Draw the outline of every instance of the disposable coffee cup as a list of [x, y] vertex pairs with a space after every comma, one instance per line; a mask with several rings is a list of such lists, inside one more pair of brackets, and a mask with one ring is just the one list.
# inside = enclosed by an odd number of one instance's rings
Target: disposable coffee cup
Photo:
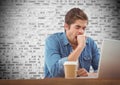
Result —
[[64, 68], [65, 78], [76, 78], [77, 74], [77, 62], [73, 61], [66, 61], [64, 64]]

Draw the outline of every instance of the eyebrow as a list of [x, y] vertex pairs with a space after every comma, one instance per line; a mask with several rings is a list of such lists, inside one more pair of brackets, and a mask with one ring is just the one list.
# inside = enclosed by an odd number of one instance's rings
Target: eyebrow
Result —
[[76, 27], [82, 27], [80, 25], [76, 25]]

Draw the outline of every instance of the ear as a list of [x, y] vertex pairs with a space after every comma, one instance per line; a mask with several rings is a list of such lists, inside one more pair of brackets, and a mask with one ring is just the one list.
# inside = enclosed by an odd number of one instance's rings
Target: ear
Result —
[[69, 25], [65, 23], [64, 22], [64, 27], [66, 31], [69, 30]]

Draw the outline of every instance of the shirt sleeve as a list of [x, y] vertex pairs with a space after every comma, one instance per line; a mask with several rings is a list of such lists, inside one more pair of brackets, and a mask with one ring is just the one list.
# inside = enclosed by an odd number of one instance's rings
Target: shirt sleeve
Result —
[[64, 77], [64, 68], [63, 64], [66, 60], [67, 61], [68, 58], [67, 57], [61, 58], [60, 52], [59, 49], [60, 49], [58, 40], [52, 37], [48, 37], [45, 42], [45, 62], [47, 66], [49, 72], [52, 77]]
[[94, 42], [96, 41], [92, 41], [92, 47], [93, 45], [92, 50], [92, 66], [94, 70], [94, 72], [97, 72], [98, 70], [99, 63], [99, 59], [100, 55], [99, 50], [96, 43]]

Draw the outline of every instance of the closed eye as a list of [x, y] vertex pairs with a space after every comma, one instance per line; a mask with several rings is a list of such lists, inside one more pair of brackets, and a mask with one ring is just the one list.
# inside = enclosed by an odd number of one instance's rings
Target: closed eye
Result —
[[75, 28], [78, 29], [82, 27], [78, 25], [77, 24]]

